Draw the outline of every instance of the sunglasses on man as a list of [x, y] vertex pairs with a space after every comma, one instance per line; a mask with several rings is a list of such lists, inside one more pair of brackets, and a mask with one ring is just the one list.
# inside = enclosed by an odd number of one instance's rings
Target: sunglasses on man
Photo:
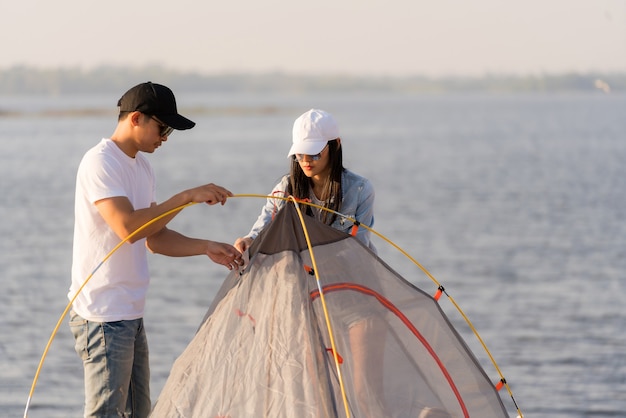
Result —
[[173, 131], [175, 129], [165, 124], [155, 117], [151, 115], [151, 119], [152, 119], [158, 123], [160, 131], [159, 133], [160, 137], [168, 137]]

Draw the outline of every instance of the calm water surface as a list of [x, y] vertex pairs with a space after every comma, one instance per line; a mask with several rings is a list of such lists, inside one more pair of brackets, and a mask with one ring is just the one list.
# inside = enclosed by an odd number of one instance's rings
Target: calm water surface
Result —
[[[209, 182], [225, 185], [236, 194], [266, 194], [289, 166], [286, 158], [293, 119], [313, 106], [328, 110], [338, 118], [343, 138], [345, 166], [372, 179], [377, 192], [375, 229], [406, 250], [437, 278], [470, 318], [493, 355], [526, 417], [586, 418], [626, 416], [626, 106], [625, 95], [489, 96], [316, 95], [308, 96], [205, 96], [181, 94], [177, 101], [198, 124], [194, 130], [176, 133], [150, 158], [157, 174], [160, 201], [187, 187]], [[0, 296], [0, 417], [22, 417], [30, 388], [46, 343], [66, 305], [71, 257], [74, 175], [82, 154], [114, 129], [116, 93], [110, 97], [0, 98], [0, 111], [24, 111], [16, 116], [0, 116], [0, 270], [3, 286]], [[202, 257], [174, 259], [151, 255], [152, 284], [145, 318], [151, 349], [153, 399], [157, 397], [175, 359], [190, 340], [227, 271]], [[82, 371], [65, 318], [42, 367], [29, 417], [80, 417], [82, 412]], [[186, 234], [229, 242], [248, 231], [263, 201], [256, 198], [233, 198], [223, 207], [196, 205], [184, 210], [170, 225]], [[381, 257], [412, 282], [435, 293], [434, 284], [395, 250], [382, 241], [377, 243]], [[448, 300], [442, 300], [442, 305], [496, 383], [500, 376]], [[47, 111], [104, 107], [105, 112], [79, 115]], [[503, 389], [502, 396], [512, 416], [516, 416], [509, 395]]]

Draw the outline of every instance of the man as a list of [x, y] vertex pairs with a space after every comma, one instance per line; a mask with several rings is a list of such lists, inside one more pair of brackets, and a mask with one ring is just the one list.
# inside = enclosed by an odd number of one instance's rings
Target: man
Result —
[[211, 260], [232, 270], [242, 265], [241, 254], [229, 244], [187, 237], [165, 227], [179, 211], [175, 211], [150, 225], [133, 236], [116, 251], [95, 272], [83, 289], [79, 290], [96, 266], [118, 244], [143, 225], [163, 214], [191, 202], [224, 203], [232, 193], [223, 187], [209, 184], [183, 191], [158, 205], [155, 201], [155, 179], [153, 171], [144, 153], [153, 153], [173, 131], [191, 129], [196, 124], [178, 113], [174, 95], [168, 87], [148, 82], [137, 85], [126, 92], [118, 102], [119, 114], [117, 127], [110, 138], [103, 139], [85, 154], [78, 168], [75, 201], [75, 222], [73, 251], [72, 282], [68, 296], [71, 300], [78, 292], [70, 314], [70, 326], [75, 339], [75, 349], [83, 361], [85, 382], [85, 417], [148, 417], [150, 410], [148, 347], [143, 322], [145, 298], [149, 282], [146, 248], [153, 252], [169, 256], [207, 255]]

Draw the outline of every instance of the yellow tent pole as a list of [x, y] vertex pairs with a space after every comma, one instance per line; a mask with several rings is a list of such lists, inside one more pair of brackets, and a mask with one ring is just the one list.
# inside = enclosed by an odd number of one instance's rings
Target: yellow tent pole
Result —
[[[469, 318], [451, 296], [446, 291], [445, 294], [466, 322], [476, 337], [490, 359], [494, 367], [500, 378], [500, 382], [507, 390], [519, 415], [519, 418], [523, 418], [523, 414], [518, 406], [511, 389], [495, 359]], [[436, 284], [438, 288], [443, 290], [443, 286], [439, 282], [427, 269], [393, 241], [370, 227], [366, 225], [359, 223], [359, 227], [363, 227], [383, 240], [399, 251], [421, 270], [427, 276]], [[298, 203], [303, 204], [333, 213], [344, 218], [356, 224], [357, 220], [334, 210], [306, 201], [297, 200]], [[282, 200], [290, 200], [297, 201], [292, 197], [268, 196], [249, 194], [234, 195], [234, 197], [259, 197], [272, 198]]]
[[315, 276], [318, 289], [328, 331], [332, 350], [339, 382], [346, 415], [347, 418], [351, 418], [341, 371], [340, 364], [334, 338], [334, 335], [329, 316], [322, 287], [312, 246], [302, 213], [296, 200], [292, 196], [289, 200], [293, 202], [299, 216], [311, 258], [313, 270]]
[[178, 207], [168, 211], [156, 217], [142, 225], [130, 234], [113, 248], [94, 269], [79, 288], [66, 306], [57, 323], [46, 345], [35, 374], [29, 394], [24, 413], [24, 418], [28, 418], [28, 412], [38, 379], [45, 359], [52, 343], [60, 327], [63, 320], [69, 311], [73, 303], [85, 286], [90, 280], [98, 269], [126, 242], [150, 225], [159, 220], [173, 213], [181, 210], [188, 206], [195, 204], [195, 201]]
[[[86, 284], [100, 267], [105, 262], [128, 240], [147, 227], [162, 218], [197, 203], [192, 202], [173, 209], [147, 222], [134, 231], [107, 254], [86, 279], [67, 305], [56, 325], [50, 337], [40, 360], [29, 394], [24, 413], [24, 418], [28, 418], [28, 412], [39, 376], [44, 362], [52, 342], [56, 335], [64, 318], [67, 314], [71, 306]], [[230, 197], [241, 198], [250, 197], [267, 199], [271, 198], [286, 201], [293, 201], [300, 217], [311, 256], [326, 320], [338, 374], [347, 417], [349, 417], [348, 405], [339, 367], [339, 362], [334, 344], [333, 334], [325, 303], [324, 295], [321, 289], [315, 261], [307, 231], [298, 204], [304, 204], [336, 214], [356, 224], [355, 219], [338, 212], [319, 205], [289, 197], [257, 194], [237, 194]], [[486, 345], [469, 319], [452, 297], [446, 292], [448, 298], [462, 316], [479, 341], [489, 357], [500, 377], [500, 383], [505, 386], [519, 414], [519, 418], [523, 418], [523, 414], [517, 405], [511, 389], [495, 360]], [[363, 227], [382, 239], [403, 254], [436, 284], [438, 288], [443, 289], [441, 285], [428, 270], [412, 257], [404, 250], [388, 238], [366, 225], [360, 223], [358, 227]]]

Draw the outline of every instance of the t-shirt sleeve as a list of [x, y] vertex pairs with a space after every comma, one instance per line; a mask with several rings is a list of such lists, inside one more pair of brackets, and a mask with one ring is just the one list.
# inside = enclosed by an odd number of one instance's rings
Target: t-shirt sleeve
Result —
[[114, 160], [106, 158], [104, 154], [90, 154], [85, 156], [79, 168], [77, 180], [85, 194], [85, 197], [92, 203], [107, 198], [123, 196], [128, 197], [124, 185], [122, 177], [122, 170], [118, 163]]

